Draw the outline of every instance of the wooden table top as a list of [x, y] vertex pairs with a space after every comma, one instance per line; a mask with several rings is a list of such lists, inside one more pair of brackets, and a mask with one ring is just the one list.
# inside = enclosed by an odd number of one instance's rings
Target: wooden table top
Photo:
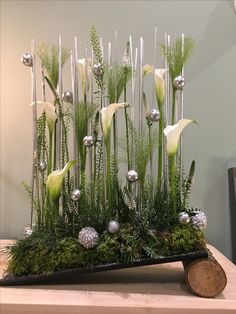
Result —
[[[63, 285], [43, 285], [8, 287], [0, 287], [0, 314], [17, 313], [32, 313], [36, 314], [41, 313], [47, 313], [68, 314], [72, 313], [87, 314], [110, 314], [151, 313], [155, 313], [162, 314], [166, 313], [175, 314], [189, 313], [194, 314], [199, 313], [204, 314], [217, 313], [232, 313], [236, 314], [236, 266], [215, 248], [209, 245], [210, 250], [226, 272], [228, 283], [223, 293], [214, 298], [209, 299], [201, 298], [191, 294], [187, 288], [185, 282], [183, 266], [181, 262], [156, 265], [98, 273], [81, 275], [79, 283]], [[0, 261], [1, 275], [6, 264], [6, 255], [0, 253]], [[9, 244], [9, 240], [0, 240], [0, 248]]]

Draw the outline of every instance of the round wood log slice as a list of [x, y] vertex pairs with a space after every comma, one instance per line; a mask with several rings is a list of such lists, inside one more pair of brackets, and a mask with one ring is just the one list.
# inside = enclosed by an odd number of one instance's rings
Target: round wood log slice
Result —
[[214, 297], [223, 291], [227, 283], [227, 278], [225, 272], [221, 266], [210, 253], [208, 258], [191, 261], [187, 261], [183, 262], [185, 271], [185, 277], [187, 285], [192, 292], [197, 295], [203, 297], [209, 298]]

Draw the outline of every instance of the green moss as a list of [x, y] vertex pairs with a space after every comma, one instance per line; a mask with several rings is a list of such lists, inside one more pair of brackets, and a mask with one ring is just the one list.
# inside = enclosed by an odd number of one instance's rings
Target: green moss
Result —
[[182, 226], [176, 226], [165, 231], [149, 230], [141, 236], [131, 225], [127, 224], [121, 227], [119, 232], [112, 235], [106, 232], [101, 235], [98, 245], [92, 249], [86, 249], [79, 243], [77, 239], [70, 237], [56, 237], [53, 235], [48, 235], [41, 232], [35, 232], [29, 237], [19, 241], [10, 249], [11, 259], [9, 263], [8, 270], [9, 275], [18, 276], [33, 274], [50, 273], [61, 270], [66, 269], [78, 268], [117, 262], [124, 263], [131, 263], [136, 260], [142, 258], [174, 255], [199, 250], [205, 248], [205, 242], [203, 233], [195, 230], [190, 225]]
[[68, 269], [78, 267], [84, 267], [93, 263], [93, 251], [87, 250], [80, 245], [76, 239], [69, 237], [60, 239], [50, 236], [45, 237], [40, 234], [34, 234], [30, 237], [19, 241], [11, 248], [11, 254], [12, 258], [9, 264], [8, 273], [17, 276], [32, 274], [46, 273], [48, 274], [63, 269]]

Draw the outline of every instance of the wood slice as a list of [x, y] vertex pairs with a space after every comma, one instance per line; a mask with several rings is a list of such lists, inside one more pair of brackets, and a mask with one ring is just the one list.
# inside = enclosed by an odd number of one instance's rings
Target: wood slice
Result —
[[219, 263], [215, 259], [209, 251], [209, 257], [205, 259], [200, 259], [192, 261], [184, 261], [183, 263], [185, 271], [185, 277], [187, 285], [192, 292], [197, 295], [203, 297], [209, 298], [214, 297], [223, 291], [227, 283], [227, 278], [225, 272]]

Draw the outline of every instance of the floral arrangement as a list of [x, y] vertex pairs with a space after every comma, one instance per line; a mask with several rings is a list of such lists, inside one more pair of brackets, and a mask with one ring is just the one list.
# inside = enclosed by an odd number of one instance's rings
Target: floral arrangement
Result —
[[[11, 259], [7, 271], [9, 276], [18, 276], [34, 274], [50, 273], [60, 270], [118, 263], [132, 264], [136, 260], [187, 253], [204, 249], [205, 245], [203, 230], [206, 226], [206, 217], [203, 212], [190, 207], [189, 200], [195, 169], [194, 160], [187, 175], [184, 171], [182, 156], [182, 132], [185, 127], [195, 121], [183, 117], [184, 68], [194, 48], [194, 40], [183, 36], [171, 44], [169, 35], [165, 35], [165, 40], [160, 46], [163, 63], [162, 69], [156, 68], [156, 56], [158, 49], [155, 32], [155, 49], [154, 65], [144, 64], [143, 51], [145, 46], [141, 37], [139, 49], [134, 49], [131, 35], [124, 48], [125, 52], [121, 64], [113, 57], [111, 43], [108, 43], [107, 59], [105, 59], [104, 46], [94, 26], [91, 31], [91, 57], [86, 47], [84, 59], [78, 59], [77, 37], [74, 49], [70, 51], [62, 47], [60, 37], [58, 45], [44, 44], [34, 49], [33, 43], [32, 53], [23, 55], [22, 62], [32, 70], [32, 103], [34, 130], [33, 157], [33, 169], [31, 185], [23, 184], [31, 201], [31, 225], [24, 229], [24, 236], [10, 250]], [[62, 91], [62, 68], [70, 57], [72, 91]], [[35, 68], [37, 59], [42, 67], [42, 100], [36, 99], [36, 77]], [[152, 93], [157, 99], [150, 107], [145, 87], [151, 81]], [[46, 101], [46, 89], [52, 93], [52, 102]]]

